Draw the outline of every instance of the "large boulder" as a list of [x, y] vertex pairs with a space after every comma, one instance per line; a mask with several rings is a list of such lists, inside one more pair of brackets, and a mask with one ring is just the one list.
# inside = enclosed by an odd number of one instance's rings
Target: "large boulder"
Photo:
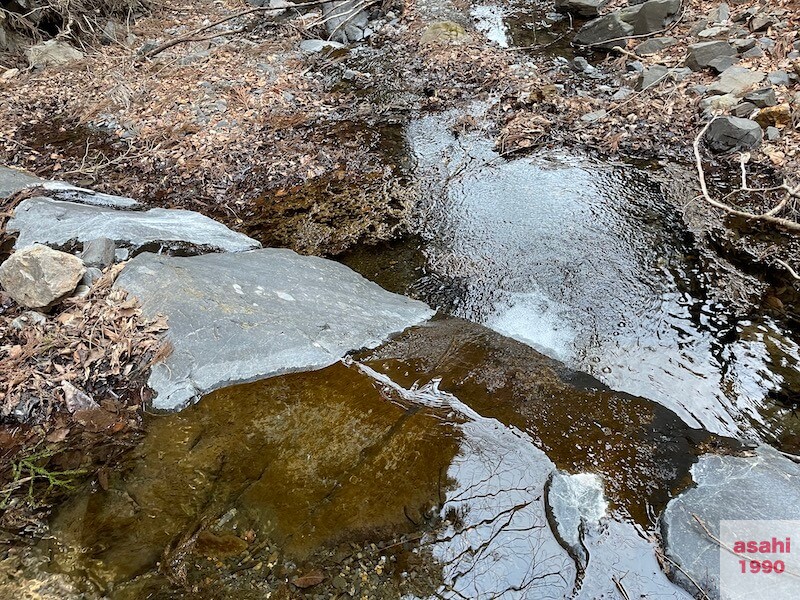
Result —
[[597, 17], [599, 14], [599, 10], [605, 6], [609, 0], [556, 0], [555, 5], [556, 9], [563, 12], [568, 12], [583, 17]]
[[17, 303], [28, 308], [39, 309], [45, 308], [74, 291], [84, 274], [85, 267], [80, 259], [72, 255], [52, 249], [46, 246], [36, 244], [16, 252], [0, 266], [0, 285]]
[[35, 243], [62, 246], [75, 242], [87, 242], [103, 237], [135, 250], [144, 246], [155, 245], [170, 249], [184, 249], [199, 248], [205, 250], [236, 252], [256, 248], [261, 245], [256, 241], [196, 212], [185, 210], [156, 208], [146, 211], [133, 211], [55, 200], [44, 197], [35, 197], [22, 201], [15, 210], [14, 216], [7, 224], [7, 231], [18, 233], [16, 248], [23, 248]]
[[686, 65], [693, 70], [699, 70], [709, 68], [714, 60], [724, 57], [731, 57], [736, 56], [737, 52], [732, 45], [724, 41], [712, 41], [708, 42], [702, 42], [688, 45]]
[[43, 68], [49, 66], [58, 66], [74, 62], [83, 58], [83, 53], [64, 42], [53, 40], [49, 40], [30, 47], [25, 53], [31, 68]]
[[139, 298], [147, 316], [166, 315], [169, 323], [168, 338], [174, 349], [171, 355], [152, 369], [149, 385], [158, 393], [153, 405], [162, 409], [179, 409], [197, 397], [222, 386], [289, 372], [322, 368], [335, 362], [351, 350], [376, 346], [389, 335], [430, 318], [434, 313], [427, 305], [386, 291], [341, 264], [316, 257], [301, 256], [287, 249], [264, 249], [250, 252], [214, 254], [180, 258], [144, 253], [131, 260], [118, 277], [116, 284]]
[[715, 119], [708, 128], [704, 139], [710, 149], [717, 152], [723, 152], [735, 150], [748, 150], [759, 146], [763, 137], [761, 126], [755, 121], [743, 118], [729, 116]]
[[[760, 447], [754, 457], [704, 456], [692, 469], [692, 476], [696, 485], [670, 502], [662, 517], [662, 530], [667, 553], [681, 568], [674, 576], [692, 593], [698, 590], [688, 577], [701, 584], [711, 598], [719, 596], [720, 550], [718, 543], [710, 536], [720, 538], [720, 522], [724, 520], [796, 520], [800, 497], [800, 467], [769, 447]], [[754, 595], [743, 595], [738, 597], [767, 597]]]

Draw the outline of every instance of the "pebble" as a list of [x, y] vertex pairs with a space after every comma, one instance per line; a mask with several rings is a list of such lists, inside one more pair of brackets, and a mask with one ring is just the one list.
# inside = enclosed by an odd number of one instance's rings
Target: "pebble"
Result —
[[766, 138], [770, 141], [776, 141], [780, 136], [780, 131], [776, 127], [772, 126], [768, 126], [765, 131]]

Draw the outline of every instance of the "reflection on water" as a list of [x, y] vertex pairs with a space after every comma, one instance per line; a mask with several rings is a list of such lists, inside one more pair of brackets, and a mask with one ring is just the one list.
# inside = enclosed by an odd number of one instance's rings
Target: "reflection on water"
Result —
[[[52, 521], [53, 540], [42, 545], [52, 555], [51, 568], [112, 599], [178, 598], [191, 589], [204, 598], [265, 598], [270, 594], [294, 592], [311, 572], [313, 593], [327, 598], [346, 590], [349, 596], [374, 598], [441, 597], [565, 598], [580, 590], [614, 590], [614, 578], [627, 571], [627, 590], [636, 595], [658, 588], [668, 597], [681, 598], [679, 591], [651, 568], [656, 559], [650, 517], [688, 483], [688, 469], [704, 449], [733, 450], [736, 444], [687, 428], [676, 416], [654, 402], [605, 390], [598, 381], [569, 371], [525, 345], [460, 319], [444, 319], [410, 330], [382, 347], [317, 372], [288, 375], [217, 391], [180, 413], [155, 417], [128, 471], [111, 477], [107, 486], [89, 486], [60, 509]], [[581, 474], [569, 479], [574, 493], [560, 493], [558, 468]], [[603, 479], [602, 489], [589, 504], [579, 486]], [[574, 539], [587, 551], [583, 559], [575, 560]]]
[[[413, 292], [451, 314], [469, 319], [521, 340], [574, 367], [595, 375], [613, 388], [654, 399], [675, 411], [686, 423], [720, 433], [754, 438], [765, 431], [764, 396], [788, 377], [797, 379], [798, 345], [784, 338], [774, 322], [766, 320], [752, 324], [736, 323], [714, 299], [713, 286], [685, 235], [680, 218], [665, 201], [658, 185], [634, 168], [599, 164], [591, 159], [552, 154], [509, 160], [501, 159], [481, 134], [454, 134], [448, 116], [434, 116], [413, 122], [408, 135], [418, 161], [418, 174], [431, 184], [420, 230], [428, 271], [412, 287]], [[779, 359], [774, 352], [775, 344], [781, 345]]]

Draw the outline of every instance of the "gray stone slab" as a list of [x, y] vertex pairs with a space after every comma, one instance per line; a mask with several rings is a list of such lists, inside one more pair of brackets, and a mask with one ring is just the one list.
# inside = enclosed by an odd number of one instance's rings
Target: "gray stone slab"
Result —
[[62, 181], [45, 180], [27, 172], [21, 170], [0, 166], [0, 198], [6, 198], [19, 191], [34, 187], [41, 187], [50, 191], [58, 198], [88, 204], [103, 206], [111, 206], [123, 208], [133, 208], [141, 204], [130, 198], [106, 194], [74, 186]]
[[23, 248], [36, 243], [61, 247], [73, 242], [85, 242], [103, 237], [134, 249], [153, 244], [169, 247], [195, 246], [203, 249], [236, 252], [257, 248], [260, 244], [256, 241], [196, 212], [185, 210], [156, 208], [146, 211], [132, 211], [63, 201], [42, 197], [36, 197], [21, 202], [15, 210], [14, 216], [7, 224], [7, 231], [19, 233], [15, 248]]
[[[800, 503], [800, 467], [767, 446], [759, 448], [754, 457], [719, 456], [713, 455], [704, 456], [692, 469], [692, 476], [697, 486], [683, 493], [669, 503], [662, 517], [662, 527], [667, 553], [696, 581], [704, 585], [712, 597], [719, 597], [719, 547], [703, 530], [693, 515], [701, 519], [715, 537], [719, 537], [720, 520], [796, 520]], [[678, 571], [675, 576], [691, 593], [698, 590]]]
[[390, 335], [429, 319], [435, 313], [427, 305], [386, 291], [341, 264], [317, 257], [301, 256], [288, 249], [263, 249], [237, 254], [213, 254], [191, 257], [173, 257], [144, 253], [136, 257], [123, 270], [115, 284], [140, 298], [146, 315], [164, 314], [168, 317], [169, 329], [167, 335], [175, 350], [165, 361], [154, 366], [148, 383], [157, 394], [153, 406], [162, 409], [180, 409], [201, 395], [229, 384], [248, 381], [289, 372], [318, 369], [330, 365], [352, 350], [377, 346]]

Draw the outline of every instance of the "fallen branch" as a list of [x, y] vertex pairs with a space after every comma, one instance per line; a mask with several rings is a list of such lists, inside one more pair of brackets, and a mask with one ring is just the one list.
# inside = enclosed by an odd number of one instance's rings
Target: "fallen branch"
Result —
[[[172, 47], [179, 44], [195, 41], [202, 41], [197, 36], [217, 26], [238, 18], [257, 13], [279, 11], [283, 8], [290, 9], [321, 5], [330, 0], [312, 0], [305, 2], [292, 4], [285, 7], [270, 7], [268, 6], [256, 7], [235, 13], [199, 28], [183, 36], [178, 37], [163, 43], [145, 54], [146, 58], [151, 58]], [[212, 39], [219, 36], [243, 31], [243, 27], [242, 29], [225, 32], [204, 39]]]
[[[760, 214], [739, 210], [712, 198], [709, 193], [702, 164], [702, 159], [700, 149], [700, 142], [711, 124], [718, 117], [713, 117], [703, 128], [695, 139], [693, 145], [696, 166], [703, 198], [711, 205], [734, 215], [750, 220], [757, 220], [773, 224], [795, 232], [800, 232], [800, 223], [787, 219], [775, 216], [788, 202], [791, 197], [800, 197], [800, 186], [791, 189], [785, 182], [774, 189], [778, 190], [783, 189], [786, 194], [783, 200], [776, 206], [769, 211]], [[743, 187], [742, 191], [751, 191]]]

